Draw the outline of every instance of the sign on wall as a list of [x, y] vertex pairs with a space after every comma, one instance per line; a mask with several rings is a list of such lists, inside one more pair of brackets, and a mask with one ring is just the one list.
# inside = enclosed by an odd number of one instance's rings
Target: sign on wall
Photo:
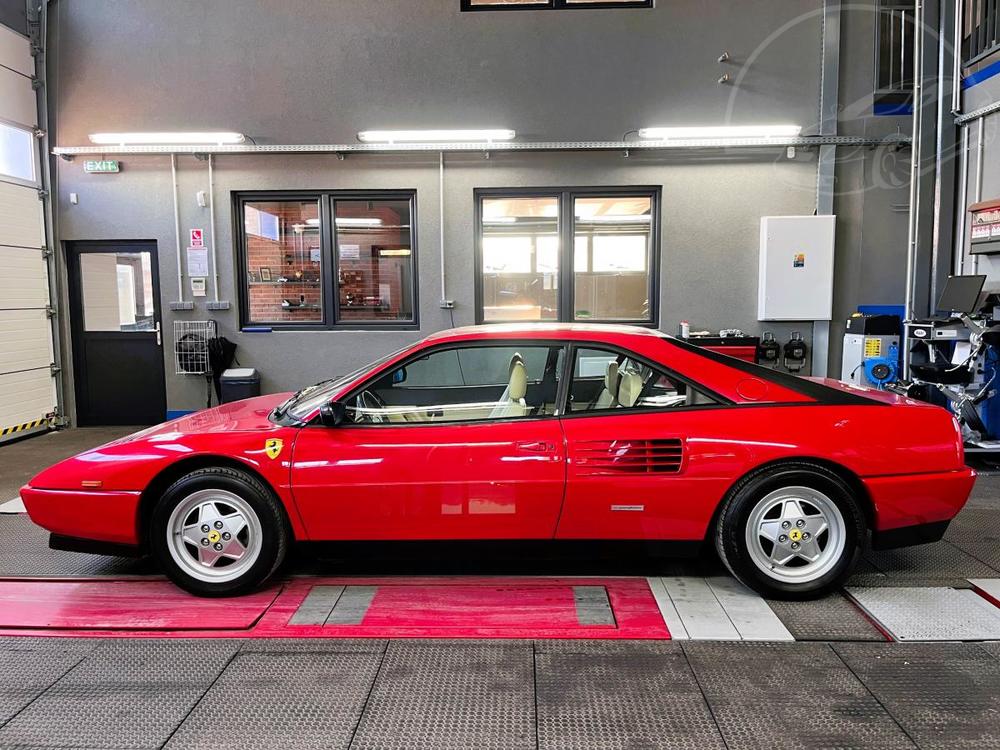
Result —
[[85, 173], [95, 173], [99, 174], [112, 173], [116, 173], [120, 172], [120, 163], [116, 160], [88, 160], [84, 162], [84, 169]]
[[1000, 253], [1000, 199], [977, 203], [970, 206], [971, 224], [970, 253], [975, 254], [985, 254]]

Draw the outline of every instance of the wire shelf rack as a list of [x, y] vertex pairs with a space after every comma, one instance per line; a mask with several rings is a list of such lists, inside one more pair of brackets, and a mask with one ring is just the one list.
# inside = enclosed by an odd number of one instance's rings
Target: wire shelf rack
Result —
[[217, 330], [216, 321], [212, 320], [205, 321], [174, 321], [174, 347], [175, 373], [179, 375], [205, 375], [211, 372], [209, 357], [208, 341], [217, 337]]

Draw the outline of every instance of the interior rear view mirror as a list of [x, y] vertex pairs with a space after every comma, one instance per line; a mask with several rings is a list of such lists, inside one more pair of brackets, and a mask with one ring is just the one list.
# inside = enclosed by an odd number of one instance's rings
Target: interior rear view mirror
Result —
[[344, 422], [346, 415], [346, 408], [342, 402], [333, 401], [322, 405], [320, 409], [320, 420], [323, 425], [329, 427], [335, 427]]

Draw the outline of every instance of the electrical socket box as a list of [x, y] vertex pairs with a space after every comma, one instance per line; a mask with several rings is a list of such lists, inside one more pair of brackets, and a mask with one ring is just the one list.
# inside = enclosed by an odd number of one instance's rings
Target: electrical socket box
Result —
[[836, 216], [797, 216], [761, 217], [758, 293], [758, 320], [763, 321], [795, 321], [832, 320], [833, 286]]

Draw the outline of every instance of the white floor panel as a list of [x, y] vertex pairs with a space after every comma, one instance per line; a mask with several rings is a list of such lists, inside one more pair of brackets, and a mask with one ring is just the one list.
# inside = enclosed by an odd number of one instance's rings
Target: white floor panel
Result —
[[706, 580], [743, 640], [752, 641], [794, 641], [795, 639], [778, 617], [761, 596], [731, 577], [713, 577]]
[[674, 639], [717, 640], [793, 641], [793, 637], [761, 597], [732, 578], [664, 577], [648, 579], [651, 589], [670, 632]]
[[19, 497], [2, 503], [0, 503], [0, 514], [12, 514], [25, 513], [26, 510], [22, 500]]
[[903, 588], [871, 588], [851, 587], [846, 591], [869, 615], [898, 641], [972, 641], [1000, 639], [1000, 610], [974, 591], [940, 587], [926, 588], [907, 587]]

